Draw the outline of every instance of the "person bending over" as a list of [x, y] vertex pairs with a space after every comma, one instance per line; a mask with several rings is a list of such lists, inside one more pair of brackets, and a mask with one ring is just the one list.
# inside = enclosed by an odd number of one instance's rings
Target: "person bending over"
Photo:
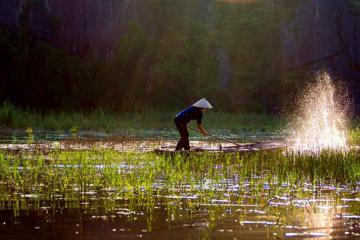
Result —
[[202, 122], [203, 112], [207, 110], [208, 109], [212, 109], [213, 107], [204, 97], [197, 102], [183, 110], [177, 114], [174, 120], [181, 137], [178, 143], [177, 144], [175, 151], [178, 151], [183, 149], [186, 150], [190, 150], [189, 141], [189, 135], [187, 127], [188, 123], [192, 120], [197, 120], [197, 126], [200, 132], [204, 135], [208, 135], [208, 133], [204, 128], [202, 124]]

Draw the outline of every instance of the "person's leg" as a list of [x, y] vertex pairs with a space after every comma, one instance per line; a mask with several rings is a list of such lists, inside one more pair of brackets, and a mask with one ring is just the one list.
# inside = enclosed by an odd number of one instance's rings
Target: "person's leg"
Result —
[[175, 147], [175, 151], [180, 151], [183, 147], [182, 148], [183, 143], [182, 145], [182, 139], [180, 139], [177, 144], [176, 149]]
[[185, 150], [190, 150], [189, 139], [189, 135], [188, 130], [186, 124], [184, 125], [183, 136], [183, 146]]
[[184, 148], [186, 150], [190, 150], [189, 143], [188, 135], [189, 136], [187, 129], [186, 123], [176, 123], [176, 125], [179, 131], [181, 137], [176, 147], [175, 151], [178, 151]]
[[179, 127], [181, 138], [181, 148], [184, 148], [186, 150], [190, 150], [189, 143], [189, 138], [188, 138], [189, 136], [187, 128], [187, 124], [185, 123], [181, 123]]
[[182, 144], [183, 145], [182, 141], [182, 137], [181, 126], [179, 122], [175, 121], [175, 124], [178, 130], [181, 137], [177, 144], [176, 149], [175, 147], [175, 151], [178, 151], [182, 149], [183, 148]]

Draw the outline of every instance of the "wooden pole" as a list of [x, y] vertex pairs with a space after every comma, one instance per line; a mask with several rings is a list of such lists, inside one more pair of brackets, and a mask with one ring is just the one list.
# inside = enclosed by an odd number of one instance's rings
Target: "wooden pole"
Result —
[[[221, 141], [230, 143], [240, 148], [244, 148], [249, 150], [252, 151], [254, 150], [252, 149], [247, 147], [234, 142], [226, 139], [221, 138], [217, 136], [210, 134], [207, 135], [210, 136]], [[200, 130], [195, 129], [191, 127], [187, 127], [190, 129], [197, 132], [202, 133]]]

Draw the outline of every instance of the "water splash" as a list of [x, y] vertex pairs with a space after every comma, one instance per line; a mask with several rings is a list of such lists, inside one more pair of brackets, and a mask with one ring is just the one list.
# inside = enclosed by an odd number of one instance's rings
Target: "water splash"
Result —
[[317, 76], [316, 82], [313, 85], [309, 86], [304, 95], [300, 100], [298, 104], [299, 108], [299, 112], [294, 122], [289, 141], [290, 141], [291, 151], [302, 153], [307, 152], [314, 153], [318, 153], [323, 150], [345, 151], [348, 149], [347, 142], [347, 136], [345, 110], [345, 105], [336, 99], [335, 88], [328, 73], [322, 73]]

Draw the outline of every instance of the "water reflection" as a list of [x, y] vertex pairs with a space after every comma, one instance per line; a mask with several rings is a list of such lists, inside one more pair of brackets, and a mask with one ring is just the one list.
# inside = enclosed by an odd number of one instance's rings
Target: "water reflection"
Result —
[[[312, 239], [332, 239], [332, 235], [337, 234], [336, 231], [341, 230], [345, 230], [342, 225], [343, 221], [336, 218], [337, 214], [342, 214], [343, 211], [341, 207], [336, 206], [332, 200], [328, 199], [316, 200], [316, 204], [308, 205], [304, 205], [297, 216], [293, 216], [294, 221], [293, 225], [286, 226], [290, 231], [285, 234], [286, 237], [312, 237]], [[293, 227], [295, 226], [301, 226], [299, 227]]]
[[8, 199], [0, 201], [0, 234], [6, 239], [32, 238], [37, 237], [48, 239], [61, 235], [60, 239], [134, 239], [138, 238], [153, 239], [183, 239], [200, 238], [223, 239], [263, 239], [286, 238], [302, 239], [306, 238], [317, 239], [337, 239], [341, 237], [356, 237], [360, 232], [360, 216], [356, 215], [359, 211], [359, 201], [347, 194], [337, 195], [335, 190], [317, 198], [290, 198], [285, 195], [260, 199], [252, 197], [250, 192], [248, 197], [240, 196], [235, 197], [230, 193], [230, 201], [218, 201], [218, 199], [209, 199], [205, 201], [199, 197], [183, 195], [176, 198], [165, 194], [161, 194], [147, 199], [130, 198], [124, 199], [111, 195], [106, 194], [101, 196], [92, 192], [84, 193], [78, 201], [62, 199], [44, 201], [42, 196], [19, 194]]

